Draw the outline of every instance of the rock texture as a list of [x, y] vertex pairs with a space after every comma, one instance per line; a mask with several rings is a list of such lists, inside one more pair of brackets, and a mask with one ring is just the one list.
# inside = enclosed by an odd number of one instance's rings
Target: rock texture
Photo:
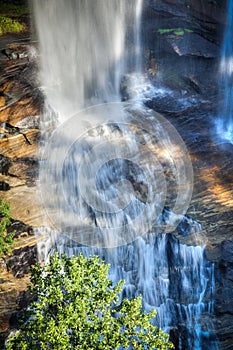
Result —
[[[193, 165], [194, 173], [194, 187], [193, 196], [188, 215], [202, 225], [206, 243], [206, 258], [215, 263], [215, 298], [216, 330], [219, 341], [219, 349], [224, 350], [233, 349], [233, 311], [232, 307], [233, 295], [233, 221], [233, 173], [232, 168], [233, 148], [232, 144], [221, 144], [215, 143], [214, 128], [214, 119], [218, 112], [218, 76], [222, 37], [226, 15], [226, 1], [208, 1], [194, 0], [190, 1], [156, 0], [149, 0], [145, 3], [144, 20], [144, 43], [146, 66], [149, 78], [155, 86], [162, 86], [172, 90], [172, 94], [166, 93], [145, 99], [147, 105], [166, 116], [179, 132], [188, 148]], [[151, 76], [152, 63], [156, 65], [156, 74]]]
[[216, 44], [212, 43], [198, 34], [190, 32], [190, 33], [185, 32], [179, 36], [175, 34], [166, 35], [165, 38], [170, 47], [177, 55], [182, 56], [192, 56], [208, 58], [214, 58], [219, 56], [219, 48]]
[[1, 66], [3, 73], [0, 82], [0, 94], [1, 98], [0, 119], [0, 129], [1, 133], [0, 146], [0, 181], [3, 189], [2, 198], [11, 204], [12, 210], [12, 216], [30, 225], [40, 226], [41, 224], [43, 213], [35, 185], [35, 181], [38, 171], [38, 148], [40, 141], [40, 132], [39, 128], [40, 118], [40, 111], [43, 99], [38, 88], [35, 49], [26, 39], [18, 41], [12, 41], [11, 35], [9, 37], [10, 44], [7, 45], [16, 53], [24, 52], [24, 56], [13, 60], [9, 60], [7, 56], [1, 55], [2, 62]]
[[218, 59], [220, 55], [220, 47], [222, 39], [223, 28], [226, 15], [226, 7], [225, 2], [194, 0], [192, 1], [154, 0], [144, 0], [143, 31], [143, 43], [145, 55], [148, 61], [146, 65], [150, 72], [154, 64], [156, 67], [156, 75], [150, 76], [154, 82], [162, 83], [166, 86], [185, 92], [191, 95], [198, 93], [197, 88], [202, 95], [215, 98], [215, 94], [214, 87], [217, 83], [216, 74], [214, 74], [218, 69]]
[[216, 281], [215, 288], [216, 292], [215, 305], [217, 317], [218, 322], [216, 327], [221, 343], [221, 349], [227, 350], [232, 349], [233, 333], [233, 302], [232, 304], [233, 296], [233, 237], [231, 240], [227, 240], [222, 243], [219, 248], [219, 256], [218, 260], [216, 264]]
[[[201, 224], [204, 236], [202, 241], [207, 243], [205, 251], [207, 259], [215, 263], [215, 301], [216, 331], [219, 342], [219, 350], [232, 350], [233, 336], [232, 328], [233, 314], [232, 302], [233, 298], [233, 224], [232, 220], [233, 214], [233, 173], [232, 168], [233, 146], [229, 144], [215, 144], [209, 132], [213, 127], [212, 106], [204, 110], [201, 106], [179, 112], [175, 111], [171, 112], [164, 111], [163, 113], [176, 128], [179, 132], [188, 148], [192, 161], [194, 173], [194, 184], [193, 195], [188, 212], [189, 217]], [[184, 237], [183, 242], [189, 243]]]
[[30, 299], [30, 295], [27, 291], [27, 287], [30, 281], [28, 272], [30, 267], [36, 263], [37, 259], [37, 250], [36, 245], [37, 241], [34, 235], [26, 237], [22, 237], [16, 240], [16, 244], [12, 256], [1, 260], [0, 273], [0, 333], [8, 332], [7, 331], [17, 319], [17, 313], [24, 307], [25, 307]]
[[32, 47], [25, 38], [18, 44], [14, 37], [8, 36], [0, 40], [1, 43], [10, 42], [9, 47], [17, 53], [24, 49], [25, 55], [11, 60], [1, 52], [0, 57], [0, 67], [1, 71], [0, 88], [0, 195], [2, 199], [11, 204], [11, 215], [13, 219], [8, 230], [15, 233], [15, 243], [12, 256], [1, 259], [0, 274], [0, 333], [4, 335], [7, 331], [16, 321], [18, 312], [27, 305], [30, 298], [27, 288], [29, 281], [29, 268], [37, 262], [37, 243], [40, 238], [34, 234], [34, 226], [41, 226], [43, 212], [39, 203], [35, 183], [38, 172], [38, 147], [40, 140], [39, 120], [42, 98], [37, 87], [36, 75], [36, 68], [33, 56], [29, 58]]

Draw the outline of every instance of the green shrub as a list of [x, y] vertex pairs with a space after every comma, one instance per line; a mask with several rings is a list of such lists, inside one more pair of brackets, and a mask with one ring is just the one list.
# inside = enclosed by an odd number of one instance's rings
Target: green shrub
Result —
[[8, 254], [11, 253], [11, 249], [14, 243], [13, 238], [14, 234], [13, 233], [9, 234], [7, 232], [7, 227], [10, 223], [10, 206], [3, 201], [0, 201], [0, 259], [4, 254]]
[[11, 18], [0, 15], [0, 35], [8, 33], [17, 33], [23, 31], [25, 28], [25, 26], [18, 21], [16, 20], [11, 19]]
[[155, 310], [148, 313], [142, 310], [141, 296], [130, 300], [124, 298], [119, 306], [119, 294], [122, 290], [123, 280], [115, 286], [108, 277], [109, 266], [96, 256], [87, 259], [81, 254], [77, 257], [68, 258], [64, 254], [61, 258], [56, 254], [50, 258], [50, 262], [43, 267], [38, 264], [32, 269], [31, 276], [32, 285], [30, 289], [36, 301], [32, 303], [26, 313], [25, 321], [22, 321], [18, 331], [8, 339], [6, 347], [9, 350], [19, 349], [30, 350], [54, 349], [59, 350], [79, 349], [86, 350], [116, 350], [120, 348], [127, 349], [151, 349], [164, 350], [175, 347], [169, 341], [169, 336], [152, 324], [151, 319], [155, 317]]

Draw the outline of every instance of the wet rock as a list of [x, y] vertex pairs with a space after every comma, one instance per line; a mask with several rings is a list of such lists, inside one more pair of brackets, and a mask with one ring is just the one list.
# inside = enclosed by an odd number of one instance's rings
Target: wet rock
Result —
[[222, 315], [218, 317], [218, 320], [216, 326], [218, 338], [220, 342], [219, 347], [220, 350], [232, 350], [233, 338], [233, 315], [227, 314], [226, 315]]
[[8, 157], [1, 154], [0, 155], [0, 173], [4, 175], [7, 175], [12, 162], [12, 160]]
[[227, 278], [230, 275], [232, 275], [232, 270], [233, 266], [231, 266], [227, 265], [227, 266], [221, 269], [225, 271], [219, 271], [217, 275], [217, 281], [215, 289], [215, 308], [217, 313], [220, 314], [225, 314], [225, 313], [229, 314], [229, 313], [233, 315], [233, 306], [232, 302], [233, 298], [233, 281]]
[[218, 58], [220, 57], [221, 47], [222, 35], [226, 12], [225, 5], [221, 2], [204, 2], [200, 0], [193, 0], [188, 2], [183, 0], [177, 2], [170, 0], [146, 0], [144, 8], [142, 34], [143, 39], [145, 56], [147, 51], [153, 52], [153, 56], [156, 63], [156, 73], [152, 80], [156, 77], [166, 86], [180, 90], [186, 90], [188, 94], [204, 95], [208, 98], [216, 98], [216, 93], [215, 88], [217, 84], [215, 72], [218, 70]]
[[22, 119], [18, 122], [16, 123], [15, 127], [19, 128], [21, 132], [25, 130], [32, 129], [39, 129], [40, 125], [40, 116], [38, 115], [36, 116], [28, 116]]
[[220, 349], [228, 350], [232, 348], [233, 338], [233, 302], [232, 304], [233, 296], [233, 260], [232, 256], [233, 248], [233, 240], [228, 240], [222, 242], [221, 246], [219, 246], [220, 253], [220, 257], [216, 263], [215, 274], [216, 283], [215, 284], [215, 308], [218, 318], [217, 316], [218, 323], [217, 321], [216, 329], [217, 335], [220, 341]]
[[159, 23], [160, 27], [163, 21], [165, 25], [160, 28], [174, 28], [178, 27], [189, 28], [197, 30], [199, 29], [203, 34], [208, 36], [214, 40], [216, 40], [217, 34], [218, 34], [216, 28], [224, 23], [226, 16], [226, 0], [220, 2], [214, 1], [209, 1], [203, 2], [203, 0], [191, 0], [188, 2], [184, 0], [179, 1], [179, 2], [171, 0], [145, 0], [145, 10], [149, 18], [156, 18], [160, 19]]
[[202, 90], [200, 82], [197, 77], [191, 74], [187, 75], [185, 75], [182, 77], [184, 82], [192, 89], [199, 94], [203, 93], [202, 92]]
[[216, 262], [220, 261], [221, 257], [221, 249], [219, 245], [207, 245], [205, 249], [205, 254], [207, 259], [211, 261]]
[[120, 89], [121, 99], [122, 101], [126, 101], [130, 99], [129, 86], [130, 83], [129, 78], [130, 80], [129, 76], [125, 75], [122, 79], [120, 85]]
[[179, 115], [182, 113], [188, 113], [194, 110], [198, 103], [197, 99], [190, 97], [191, 98], [185, 97], [185, 98], [175, 92], [173, 92], [173, 94], [168, 93], [166, 94], [158, 95], [149, 99], [145, 100], [145, 105], [160, 113], [167, 113], [171, 114], [171, 113], [175, 114], [179, 113]]
[[16, 53], [12, 50], [10, 49], [3, 49], [2, 51], [3, 55], [4, 55], [9, 59], [16, 59], [18, 58]]
[[177, 227], [177, 230], [178, 234], [182, 236], [182, 237], [186, 237], [191, 234], [194, 233], [193, 230], [193, 220], [187, 216], [184, 216], [184, 217], [180, 223]]
[[26, 224], [19, 220], [17, 220], [11, 219], [11, 224], [7, 227], [7, 231], [8, 233], [12, 233], [13, 232], [15, 237], [18, 238], [22, 233], [26, 233], [30, 235], [33, 235], [33, 228], [29, 225]]
[[31, 266], [36, 264], [37, 260], [37, 247], [35, 246], [27, 246], [16, 250], [15, 249], [12, 256], [6, 259], [6, 264], [8, 269], [10, 269], [15, 277], [19, 278], [23, 277], [26, 274], [28, 274]]
[[220, 56], [220, 52], [219, 48], [216, 44], [212, 43], [199, 35], [195, 33], [186, 33], [188, 34], [180, 35], [181, 36], [175, 35], [166, 35], [166, 40], [177, 55], [182, 56], [193, 56], [209, 58], [219, 57]]
[[222, 259], [228, 262], [233, 263], [233, 240], [227, 240], [222, 243]]
[[14, 159], [11, 166], [9, 170], [9, 176], [16, 178], [22, 181], [22, 183], [27, 185], [28, 186], [36, 185], [35, 184], [35, 182], [38, 176], [39, 167], [39, 163], [37, 159], [32, 157], [33, 158], [29, 158], [28, 157], [24, 158]]
[[10, 185], [7, 183], [3, 181], [0, 181], [0, 191], [6, 191], [10, 190]]
[[24, 59], [25, 58], [29, 59], [30, 55], [30, 53], [28, 49], [27, 51], [20, 49], [22, 50], [15, 48], [16, 49], [10, 48], [8, 48], [2, 49], [2, 54], [10, 60]]

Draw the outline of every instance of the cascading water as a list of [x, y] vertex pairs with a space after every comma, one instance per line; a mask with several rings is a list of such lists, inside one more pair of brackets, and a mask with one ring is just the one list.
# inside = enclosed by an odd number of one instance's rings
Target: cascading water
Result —
[[[77, 255], [81, 252], [84, 256], [97, 255], [111, 265], [109, 276], [115, 283], [124, 278], [125, 282], [122, 297], [131, 298], [138, 295], [143, 295], [143, 302], [145, 310], [156, 308], [158, 315], [155, 322], [161, 328], [170, 333], [177, 349], [182, 350], [190, 349], [199, 350], [205, 349], [212, 350], [218, 349], [212, 317], [214, 309], [213, 297], [214, 275], [214, 264], [206, 261], [204, 254], [204, 247], [196, 246], [187, 246], [179, 243], [178, 239], [170, 234], [149, 234], [127, 245], [111, 249], [103, 249], [74, 245], [67, 237], [56, 232], [51, 237], [54, 241], [46, 246], [60, 252], [65, 252], [68, 256]], [[200, 230], [199, 225], [195, 229]]]
[[225, 31], [223, 44], [222, 49], [220, 67], [220, 81], [219, 88], [221, 93], [221, 97], [224, 102], [220, 104], [219, 119], [217, 125], [217, 129], [218, 133], [222, 139], [227, 141], [233, 143], [233, 0], [228, 0], [228, 7], [227, 12], [226, 27]]
[[[51, 110], [57, 114], [60, 122], [65, 121], [82, 108], [98, 103], [120, 101], [119, 89], [122, 76], [132, 72], [141, 73], [140, 20], [143, 0], [67, 0], [33, 1], [33, 5], [41, 55], [41, 79], [47, 107], [44, 117]], [[88, 187], [92, 175], [90, 165], [79, 167], [80, 156], [86, 156], [100, 138], [104, 147], [98, 151], [97, 147], [93, 156], [104, 154], [108, 138], [112, 144], [114, 157], [99, 166], [96, 179], [98, 191], [105, 192], [104, 200], [113, 205], [118, 204], [116, 197], [119, 190], [113, 183], [120, 183], [122, 200], [128, 212], [116, 218], [112, 216], [111, 223], [118, 231], [124, 221], [130, 226], [130, 214], [136, 217], [139, 211], [146, 206], [151, 191], [155, 202], [142, 218], [148, 221], [154, 211], [159, 212], [155, 227], [163, 220], [162, 209], [165, 204], [170, 206], [174, 200], [173, 195], [175, 171], [179, 170], [179, 181], [189, 174], [182, 161], [177, 166], [177, 159], [182, 158], [184, 152], [180, 143], [176, 144], [175, 159], [170, 156], [171, 143], [169, 137], [179, 138], [162, 119], [160, 124], [172, 131], [163, 133], [157, 126], [152, 136], [142, 128], [147, 128], [144, 116], [138, 121], [139, 128], [132, 127], [127, 129], [118, 125], [121, 113], [109, 108], [114, 113], [110, 117], [115, 123], [91, 129], [87, 137], [78, 142], [72, 139], [73, 129], [81, 127], [81, 122], [71, 120], [68, 133], [60, 135], [56, 141], [53, 137], [52, 147], [57, 148], [54, 153], [51, 147], [51, 164], [63, 152], [65, 156], [56, 166], [61, 165], [62, 171], [56, 169], [50, 173], [41, 171], [41, 182], [49, 181], [51, 186], [48, 190], [47, 203], [51, 211], [59, 210], [59, 215], [66, 219], [62, 223], [65, 229], [73, 225], [72, 220], [78, 208], [79, 216], [84, 216], [86, 221], [93, 222], [95, 227], [105, 226], [110, 214], [101, 216], [98, 209], [85, 205], [76, 183], [79, 172], [86, 174], [87, 183], [83, 180], [81, 188], [87, 187], [84, 197], [92, 192]], [[158, 317], [155, 322], [171, 334], [176, 343], [177, 349], [217, 349], [211, 317], [213, 310], [212, 296], [214, 281], [213, 265], [207, 262], [204, 257], [204, 247], [182, 245], [170, 234], [161, 234], [159, 229], [154, 229], [142, 237], [127, 229], [126, 234], [134, 238], [127, 237], [121, 246], [113, 243], [110, 248], [93, 248], [80, 245], [72, 226], [72, 235], [64, 235], [52, 229], [47, 246], [38, 247], [40, 255], [44, 259], [53, 251], [66, 252], [69, 256], [82, 252], [85, 256], [97, 254], [111, 264], [110, 278], [115, 282], [123, 278], [126, 282], [122, 296], [131, 297], [139, 294], [143, 295], [144, 306], [147, 310], [156, 307], [158, 311]], [[139, 143], [139, 139], [153, 149], [159, 145], [155, 160], [139, 148], [135, 150], [133, 160], [137, 159], [137, 168], [130, 159], [122, 160], [119, 143], [115, 145], [110, 136], [113, 131], [121, 136], [120, 143], [128, 153]], [[131, 205], [127, 206], [128, 200], [127, 195], [129, 191], [128, 182], [131, 182], [135, 194]], [[70, 213], [59, 198], [61, 190], [65, 193]], [[166, 179], [161, 176], [162, 169], [157, 160], [166, 168]], [[165, 180], [169, 194], [166, 200], [163, 191]], [[154, 123], [153, 114], [147, 111], [145, 116]], [[190, 191], [185, 188], [181, 195], [190, 197]], [[155, 183], [158, 188], [148, 186], [148, 179]], [[139, 111], [132, 109], [132, 114], [137, 120]], [[138, 150], [143, 155], [142, 160], [135, 158]], [[67, 143], [73, 145], [64, 151], [63, 146]], [[148, 173], [147, 182], [143, 177], [144, 170]], [[89, 158], [89, 163], [95, 163], [96, 159]], [[92, 247], [97, 245], [91, 240]], [[61, 129], [67, 127], [67, 122]], [[96, 138], [91, 139], [94, 133]]]
[[[52, 0], [48, 1], [33, 1], [36, 27], [39, 39], [41, 60], [41, 78], [47, 102], [59, 116], [59, 120], [63, 121], [81, 109], [92, 104], [120, 100], [119, 92], [120, 80], [125, 71], [129, 69], [128, 65], [140, 65], [140, 41], [137, 30], [132, 30], [140, 25], [140, 17], [142, 0], [113, 0], [109, 1], [101, 0], [94, 1], [84, 0]], [[131, 49], [127, 59], [126, 40], [126, 34], [131, 36]]]

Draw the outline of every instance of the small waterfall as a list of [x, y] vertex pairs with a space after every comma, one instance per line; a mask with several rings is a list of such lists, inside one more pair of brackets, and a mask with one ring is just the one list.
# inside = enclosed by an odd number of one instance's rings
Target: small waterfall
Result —
[[222, 49], [220, 67], [220, 81], [219, 86], [221, 97], [223, 101], [220, 106], [219, 117], [217, 124], [217, 130], [220, 138], [229, 142], [233, 143], [233, 0], [228, 0], [228, 7], [227, 14], [226, 25], [223, 44]]
[[[98, 103], [120, 101], [119, 89], [122, 76], [134, 72], [141, 73], [141, 67], [140, 20], [143, 0], [53, 0], [45, 1], [33, 0], [35, 20], [40, 47], [41, 80], [47, 106], [44, 117], [46, 127], [46, 118], [51, 119], [50, 115], [56, 114], [60, 122], [71, 120], [69, 134], [75, 133], [76, 123], [69, 118], [82, 108]], [[126, 282], [121, 297], [131, 297], [142, 293], [145, 310], [157, 307], [158, 315], [155, 321], [160, 327], [169, 332], [176, 343], [176, 348], [181, 350], [192, 349], [217, 349], [211, 317], [213, 310], [212, 298], [214, 282], [214, 266], [204, 258], [204, 247], [182, 245], [172, 234], [162, 234], [155, 231], [133, 240], [129, 239], [127, 244], [114, 248], [93, 248], [79, 245], [75, 239], [69, 238], [57, 231], [48, 229], [49, 235], [47, 243], [40, 243], [38, 248], [41, 259], [45, 259], [55, 250], [66, 253], [70, 256], [81, 252], [86, 256], [96, 254], [111, 264], [110, 277], [115, 283], [123, 278]], [[170, 202], [175, 201], [173, 197], [174, 182], [172, 176], [177, 167], [176, 161], [183, 148], [176, 147], [176, 159], [171, 159], [169, 151], [172, 147], [170, 140], [165, 144], [166, 133], [155, 127], [153, 136], [146, 134], [144, 119], [139, 117], [141, 129], [124, 130], [117, 124], [120, 112], [111, 116], [114, 123], [99, 128], [97, 137], [107, 142], [111, 129], [131, 140], [129, 149], [138, 141], [132, 142], [135, 133], [146, 144], [160, 143], [160, 148], [155, 161], [144, 154], [142, 166], [137, 168], [128, 161], [123, 163], [118, 153], [120, 147], [113, 144], [114, 156], [100, 168], [103, 179], [110, 181], [106, 184], [100, 181], [96, 185], [102, 190], [110, 189], [108, 202], [112, 203], [118, 190], [112, 183], [114, 175], [124, 191], [124, 179], [131, 183], [137, 193], [136, 204], [129, 206], [129, 210], [137, 215], [137, 211], [144, 206], [148, 190], [143, 182], [142, 171], [146, 169], [150, 179], [154, 173], [158, 178], [164, 170], [159, 166], [162, 162], [167, 174], [171, 173], [170, 180], [166, 178]], [[62, 181], [64, 188], [59, 188], [53, 173], [51, 180], [53, 188], [48, 190], [48, 201], [52, 208], [61, 190], [68, 189], [67, 200], [72, 212], [76, 212], [77, 205], [85, 215], [89, 207], [82, 204], [77, 191], [77, 179], [78, 165], [81, 157], [79, 151], [89, 151], [91, 133], [87, 142], [71, 142], [73, 146], [68, 148], [68, 156], [62, 164]], [[156, 186], [154, 205], [162, 199], [163, 207], [165, 194], [157, 189], [164, 188], [164, 176], [160, 180], [152, 181]], [[54, 153], [54, 160], [68, 140], [61, 136], [53, 145], [58, 148]], [[102, 218], [94, 216], [93, 211], [88, 211], [88, 220], [97, 225]], [[186, 171], [185, 164], [181, 162], [179, 176], [181, 180]], [[46, 182], [51, 174], [46, 171], [41, 178]], [[189, 198], [188, 187], [184, 186], [186, 194]], [[147, 120], [153, 120], [152, 115], [147, 115]], [[68, 212], [66, 218], [67, 222], [71, 218]], [[104, 154], [105, 149], [100, 151], [100, 155]], [[44, 232], [42, 227], [37, 234]], [[116, 229], [119, 222], [115, 222]], [[174, 137], [175, 132], [171, 130]]]

